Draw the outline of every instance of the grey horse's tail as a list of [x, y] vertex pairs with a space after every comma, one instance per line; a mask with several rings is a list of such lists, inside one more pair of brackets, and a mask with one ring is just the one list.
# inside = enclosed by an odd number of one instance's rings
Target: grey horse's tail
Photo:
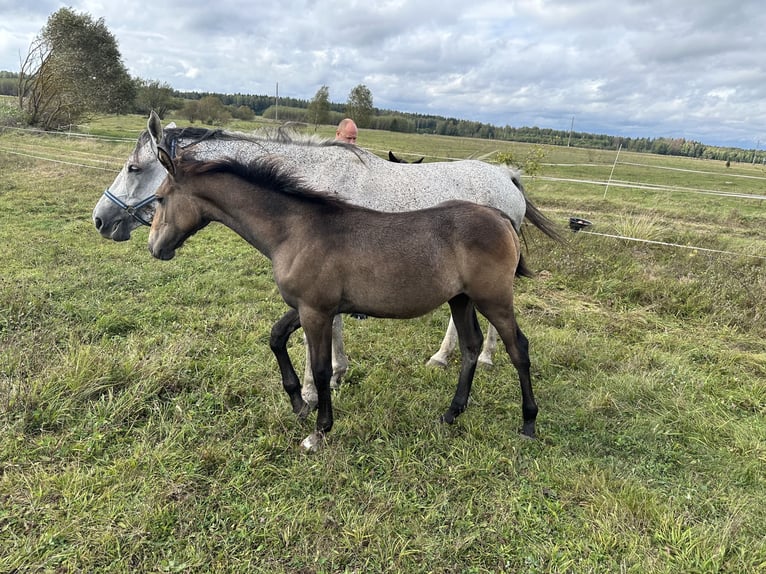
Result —
[[[525, 196], [526, 204], [526, 208], [525, 219], [547, 236], [555, 241], [560, 242], [563, 240], [554, 223], [549, 219]], [[535, 275], [526, 264], [523, 256], [521, 253], [516, 272], [516, 277], [527, 277], [531, 278]], [[524, 242], [525, 246], [528, 244], [524, 232], [524, 227], [522, 226], [519, 232], [519, 236]]]
[[[524, 198], [526, 208], [525, 215], [525, 219], [544, 234], [550, 238], [561, 243], [563, 239], [555, 223], [543, 214], [530, 199], [527, 195], [522, 183], [517, 173], [512, 173], [512, 181], [522, 194]], [[520, 232], [523, 236], [523, 228]]]
[[563, 239], [556, 224], [543, 214], [525, 194], [526, 210], [524, 218], [544, 234], [550, 238], [558, 242], [562, 242]]
[[[512, 180], [524, 197], [526, 209], [524, 218], [530, 223], [548, 237], [558, 242], [563, 242], [563, 238], [560, 233], [555, 223], [543, 214], [528, 197], [517, 173], [512, 172]], [[516, 273], [516, 277], [533, 277], [534, 273], [529, 268], [526, 264], [524, 258], [520, 254], [520, 258]], [[520, 236], [526, 245], [526, 237], [525, 237], [523, 225], [519, 231]]]

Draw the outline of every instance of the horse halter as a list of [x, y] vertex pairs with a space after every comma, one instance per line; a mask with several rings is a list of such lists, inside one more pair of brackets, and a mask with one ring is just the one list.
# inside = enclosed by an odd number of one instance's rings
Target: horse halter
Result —
[[[138, 212], [143, 208], [153, 203], [157, 199], [157, 195], [153, 194], [132, 206], [126, 203], [112, 193], [109, 188], [106, 188], [103, 195], [141, 224], [145, 226], [151, 226], [151, 222], [142, 217]], [[163, 142], [158, 145], [162, 146], [172, 159], [175, 155], [177, 142], [175, 138], [170, 141], [170, 148], [168, 151]]]
[[145, 219], [138, 213], [140, 209], [154, 202], [158, 198], [154, 194], [132, 206], [127, 204], [109, 191], [108, 187], [103, 193], [104, 196], [135, 219], [136, 221], [145, 226], [151, 226], [151, 223]]

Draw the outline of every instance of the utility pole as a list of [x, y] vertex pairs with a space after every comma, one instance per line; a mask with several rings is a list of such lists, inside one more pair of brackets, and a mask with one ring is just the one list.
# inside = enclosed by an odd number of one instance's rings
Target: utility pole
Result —
[[567, 147], [570, 147], [571, 136], [572, 134], [574, 122], [574, 116], [572, 116], [572, 118], [570, 126], [569, 135], [568, 133]]
[[275, 104], [275, 118], [278, 122], [278, 113], [279, 97], [278, 86], [278, 82], [276, 82]]

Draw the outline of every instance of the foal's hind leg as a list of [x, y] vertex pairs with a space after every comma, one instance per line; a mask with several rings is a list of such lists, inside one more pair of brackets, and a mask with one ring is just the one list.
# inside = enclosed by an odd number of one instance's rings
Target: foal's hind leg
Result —
[[455, 395], [449, 408], [442, 417], [442, 421], [450, 424], [454, 422], [455, 418], [465, 410], [469, 397], [482, 340], [481, 331], [476, 314], [473, 302], [465, 295], [458, 295], [449, 301], [461, 351], [461, 369]]
[[290, 309], [272, 328], [270, 338], [270, 347], [276, 358], [282, 378], [282, 384], [290, 399], [294, 413], [304, 419], [311, 410], [301, 396], [301, 386], [287, 351], [287, 342], [291, 334], [301, 326], [298, 312], [294, 309]]
[[522, 404], [523, 426], [521, 431], [522, 435], [532, 438], [535, 436], [535, 423], [538, 410], [534, 397], [530, 373], [529, 345], [528, 340], [517, 325], [511, 303], [510, 307], [502, 308], [493, 308], [489, 306], [483, 306], [479, 309], [497, 329], [504, 343], [511, 360], [518, 372], [522, 397]]

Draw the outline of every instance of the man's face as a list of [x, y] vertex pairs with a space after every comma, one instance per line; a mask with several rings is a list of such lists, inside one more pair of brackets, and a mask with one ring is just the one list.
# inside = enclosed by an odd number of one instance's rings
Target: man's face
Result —
[[349, 143], [355, 144], [357, 140], [357, 129], [354, 125], [350, 125], [338, 130], [336, 133], [336, 139]]

